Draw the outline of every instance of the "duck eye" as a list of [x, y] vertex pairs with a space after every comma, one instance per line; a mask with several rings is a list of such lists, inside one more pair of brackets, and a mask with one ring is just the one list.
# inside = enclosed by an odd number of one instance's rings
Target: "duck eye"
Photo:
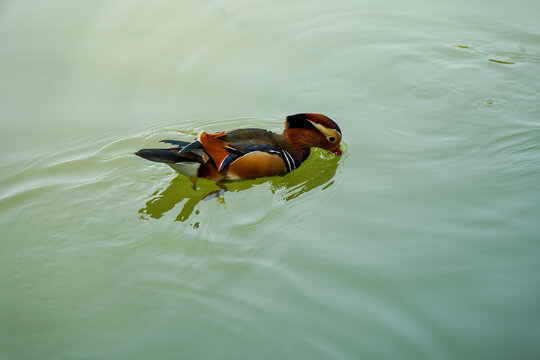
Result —
[[328, 140], [331, 142], [335, 142], [336, 139], [333, 137], [328, 137]]

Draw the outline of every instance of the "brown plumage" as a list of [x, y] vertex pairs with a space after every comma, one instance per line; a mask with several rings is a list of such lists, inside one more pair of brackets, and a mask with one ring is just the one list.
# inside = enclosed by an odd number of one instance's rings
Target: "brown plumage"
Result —
[[152, 161], [162, 162], [167, 164], [177, 171], [188, 176], [208, 178], [214, 180], [228, 180], [251, 179], [268, 176], [283, 175], [297, 168], [308, 156], [312, 147], [319, 147], [333, 152], [340, 155], [341, 130], [335, 122], [322, 114], [304, 113], [286, 117], [284, 133], [280, 134], [261, 129], [241, 129], [215, 134], [209, 134], [203, 131], [199, 135], [196, 141], [190, 143], [172, 140], [161, 141], [178, 146], [168, 149], [144, 149], [137, 151], [137, 155]]

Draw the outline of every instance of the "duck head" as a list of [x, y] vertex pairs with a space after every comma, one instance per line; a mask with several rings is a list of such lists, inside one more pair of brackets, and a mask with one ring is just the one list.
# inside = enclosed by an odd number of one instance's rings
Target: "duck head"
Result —
[[309, 151], [311, 147], [317, 147], [328, 150], [338, 155], [342, 155], [340, 144], [342, 136], [339, 126], [332, 120], [325, 115], [313, 113], [299, 113], [301, 114], [291, 115], [286, 118], [284, 135], [294, 151], [302, 152]]

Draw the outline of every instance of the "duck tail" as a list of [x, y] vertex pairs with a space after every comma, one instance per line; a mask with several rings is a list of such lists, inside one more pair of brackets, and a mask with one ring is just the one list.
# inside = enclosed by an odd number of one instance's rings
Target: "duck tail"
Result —
[[138, 156], [148, 160], [156, 162], [167, 163], [167, 164], [180, 162], [186, 159], [183, 158], [176, 153], [171, 151], [168, 149], [141, 149], [134, 154]]
[[[170, 149], [141, 149], [134, 154], [148, 160], [167, 164], [176, 171], [186, 176], [195, 177], [199, 176], [199, 169], [201, 166], [200, 156], [196, 154], [186, 154], [180, 155]], [[178, 151], [177, 147], [172, 149]]]

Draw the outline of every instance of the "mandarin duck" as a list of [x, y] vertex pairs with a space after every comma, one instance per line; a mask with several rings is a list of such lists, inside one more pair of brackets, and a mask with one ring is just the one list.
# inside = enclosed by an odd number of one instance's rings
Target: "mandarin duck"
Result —
[[341, 137], [341, 131], [339, 127], [334, 121], [322, 114], [308, 113], [302, 113], [286, 117], [285, 128], [282, 134], [275, 133], [264, 129], [240, 129], [212, 134], [201, 131], [194, 142], [187, 142], [172, 140], [164, 140], [160, 141], [176, 146], [168, 149], [145, 149], [139, 150], [134, 154], [151, 161], [165, 163], [181, 174], [192, 177], [199, 177], [219, 181], [237, 180], [280, 175], [284, 175], [298, 167], [309, 156], [311, 147], [317, 147], [328, 150], [338, 155], [342, 154], [340, 147]]

